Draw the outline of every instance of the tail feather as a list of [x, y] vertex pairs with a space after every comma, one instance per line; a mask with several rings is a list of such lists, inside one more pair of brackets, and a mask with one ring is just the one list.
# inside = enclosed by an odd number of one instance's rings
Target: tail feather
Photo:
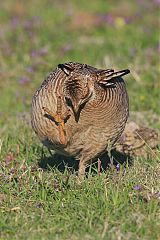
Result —
[[114, 71], [110, 69], [110, 71], [108, 70], [105, 71], [105, 75], [103, 71], [101, 77], [102, 78], [98, 81], [100, 84], [109, 85], [113, 85], [114, 83], [111, 84], [109, 81], [123, 76], [130, 73], [130, 70], [126, 69], [114, 72], [112, 72]]

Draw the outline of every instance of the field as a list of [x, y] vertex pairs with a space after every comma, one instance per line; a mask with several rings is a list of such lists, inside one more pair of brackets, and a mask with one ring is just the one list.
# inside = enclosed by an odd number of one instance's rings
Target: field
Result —
[[35, 239], [39, 240], [50, 239], [92, 240], [103, 239], [134, 240], [138, 239], [153, 240], [160, 239], [160, 154], [158, 148], [154, 157], [147, 158], [141, 157], [133, 159], [132, 165], [122, 163], [118, 169], [112, 165], [99, 175], [96, 165], [89, 169], [88, 176], [82, 184], [78, 184], [76, 172], [77, 168], [76, 163], [69, 159], [67, 164], [63, 164], [63, 158], [55, 160], [40, 142], [33, 132], [30, 125], [30, 109], [32, 96], [47, 74], [55, 68], [58, 63], [73, 61], [90, 64], [97, 67], [118, 69], [129, 68], [132, 73], [125, 77], [130, 103], [130, 111], [134, 114], [136, 122], [153, 128], [160, 129], [160, 83], [159, 79], [160, 73], [160, 67], [159, 16], [158, 18], [160, 2], [156, 0], [144, 0], [124, 1], [106, 0], [85, 1], [43, 0], [17, 1], [8, 0], [0, 2], [0, 66], [1, 70], [0, 85], [0, 222], [0, 239]]

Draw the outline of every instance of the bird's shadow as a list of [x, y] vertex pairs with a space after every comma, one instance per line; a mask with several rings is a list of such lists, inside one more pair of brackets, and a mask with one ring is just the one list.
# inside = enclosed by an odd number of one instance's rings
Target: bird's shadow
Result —
[[[60, 155], [56, 153], [52, 154], [54, 155], [48, 156], [50, 157], [44, 155], [39, 159], [38, 163], [40, 168], [48, 170], [54, 168], [58, 169], [60, 172], [64, 173], [64, 172], [67, 166], [71, 173], [78, 172], [79, 166], [79, 161], [72, 157], [68, 157]], [[114, 166], [116, 167], [114, 168], [119, 168], [119, 164], [121, 164], [129, 166], [133, 165], [133, 158], [128, 155], [122, 153], [115, 150], [112, 150], [109, 158], [108, 153], [105, 153], [99, 158], [101, 162], [101, 171], [106, 171], [111, 165]], [[90, 169], [91, 171], [92, 172], [98, 172], [98, 161], [95, 161], [94, 163], [89, 166], [86, 170], [87, 173]]]

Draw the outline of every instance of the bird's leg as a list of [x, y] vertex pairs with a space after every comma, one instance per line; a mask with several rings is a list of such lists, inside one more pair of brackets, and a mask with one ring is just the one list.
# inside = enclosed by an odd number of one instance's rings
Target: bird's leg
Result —
[[65, 113], [60, 115], [59, 118], [60, 116], [58, 124], [59, 134], [60, 142], [64, 145], [66, 145], [66, 141], [65, 134], [66, 136], [65, 127], [65, 121], [71, 116], [70, 111], [71, 110], [67, 110]]
[[101, 166], [101, 161], [98, 157], [98, 173], [100, 176]]
[[43, 107], [43, 108], [46, 113], [50, 116], [52, 117], [52, 118], [55, 122], [58, 127], [59, 135], [59, 137], [61, 144], [66, 145], [65, 130], [65, 122], [70, 116], [70, 110], [67, 110], [63, 115], [62, 112], [62, 108], [61, 97], [59, 96], [57, 100], [57, 109], [56, 114], [55, 114], [48, 109], [49, 108]]
[[79, 164], [78, 177], [79, 182], [82, 182], [83, 181], [85, 177], [86, 163], [82, 161], [80, 161]]
[[59, 136], [59, 137], [61, 144], [66, 145], [65, 131], [64, 122], [65, 121], [59, 122], [58, 126]]

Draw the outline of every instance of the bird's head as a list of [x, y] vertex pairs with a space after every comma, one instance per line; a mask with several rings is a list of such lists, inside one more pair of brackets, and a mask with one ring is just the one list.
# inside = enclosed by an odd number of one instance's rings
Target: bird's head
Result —
[[77, 64], [77, 66], [73, 63], [68, 63], [66, 64], [60, 64], [61, 68], [67, 76], [65, 82], [64, 81], [64, 86], [63, 93], [64, 91], [65, 100], [67, 104], [73, 111], [75, 115], [79, 115], [81, 111], [87, 102], [92, 98], [94, 87], [93, 83], [89, 74], [85, 68], [85, 64]]

